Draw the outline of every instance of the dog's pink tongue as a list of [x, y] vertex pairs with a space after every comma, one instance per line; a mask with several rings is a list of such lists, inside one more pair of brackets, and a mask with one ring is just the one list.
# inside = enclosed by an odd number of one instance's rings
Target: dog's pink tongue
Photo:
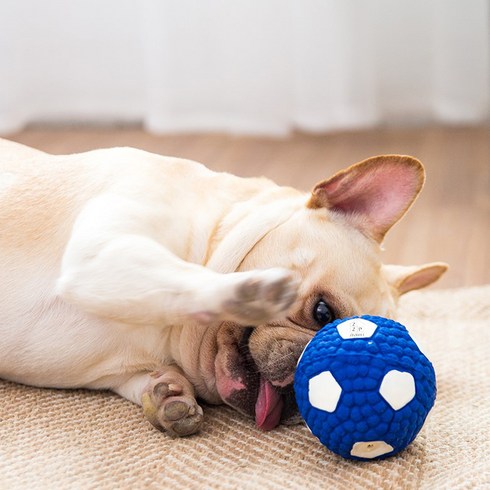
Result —
[[279, 424], [284, 403], [282, 397], [270, 383], [261, 376], [259, 392], [255, 407], [255, 411], [256, 423], [259, 428], [263, 430], [271, 430]]

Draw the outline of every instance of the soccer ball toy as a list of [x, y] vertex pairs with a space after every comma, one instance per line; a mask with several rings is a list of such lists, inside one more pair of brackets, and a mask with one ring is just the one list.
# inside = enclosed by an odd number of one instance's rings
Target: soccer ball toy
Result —
[[404, 326], [392, 320], [374, 316], [363, 316], [338, 320], [322, 328], [306, 347], [298, 363], [294, 383], [294, 388], [299, 409], [310, 430], [330, 450], [346, 458], [358, 460], [382, 459], [394, 455], [406, 447], [415, 439], [435, 401], [436, 391], [435, 373], [432, 365], [415, 343]]

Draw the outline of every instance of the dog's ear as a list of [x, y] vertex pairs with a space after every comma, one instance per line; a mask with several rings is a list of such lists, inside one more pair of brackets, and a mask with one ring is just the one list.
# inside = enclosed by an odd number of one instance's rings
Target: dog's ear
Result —
[[384, 155], [370, 158], [339, 172], [330, 178], [317, 184], [312, 191], [311, 197], [307, 205], [311, 208], [326, 208], [332, 211], [340, 213], [362, 232], [381, 242], [386, 233], [407, 211], [419, 193], [424, 183], [425, 173], [422, 164], [416, 159], [410, 156], [392, 155]]
[[416, 266], [384, 265], [383, 272], [389, 284], [401, 295], [409, 291], [422, 288], [427, 286], [439, 279], [448, 268], [447, 264], [439, 262]]

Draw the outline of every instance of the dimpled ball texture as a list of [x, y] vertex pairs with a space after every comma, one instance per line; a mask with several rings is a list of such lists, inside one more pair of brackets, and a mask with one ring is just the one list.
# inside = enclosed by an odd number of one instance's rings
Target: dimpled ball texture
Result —
[[405, 448], [415, 439], [435, 401], [436, 391], [435, 373], [432, 365], [415, 343], [404, 326], [392, 320], [374, 316], [363, 316], [338, 320], [322, 328], [305, 348], [297, 366], [294, 385], [299, 410], [311, 431], [328, 448], [335, 453], [349, 459], [366, 460], [380, 459], [392, 456]]

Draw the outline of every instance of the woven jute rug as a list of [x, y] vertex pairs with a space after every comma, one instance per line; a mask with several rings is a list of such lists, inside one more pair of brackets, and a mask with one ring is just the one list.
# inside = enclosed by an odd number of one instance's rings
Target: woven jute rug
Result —
[[0, 381], [0, 488], [5, 489], [290, 489], [482, 489], [490, 487], [490, 286], [465, 289], [408, 293], [402, 302], [400, 319], [412, 332], [434, 364], [438, 379], [438, 396], [436, 404], [419, 436], [408, 449], [388, 460], [366, 463], [346, 461], [332, 454], [311, 435], [305, 426], [284, 427], [265, 433], [256, 429], [251, 421], [224, 407], [205, 407], [206, 422], [200, 434], [184, 439], [174, 440], [152, 428], [144, 419], [140, 408], [110, 393], [102, 392], [42, 390]]

